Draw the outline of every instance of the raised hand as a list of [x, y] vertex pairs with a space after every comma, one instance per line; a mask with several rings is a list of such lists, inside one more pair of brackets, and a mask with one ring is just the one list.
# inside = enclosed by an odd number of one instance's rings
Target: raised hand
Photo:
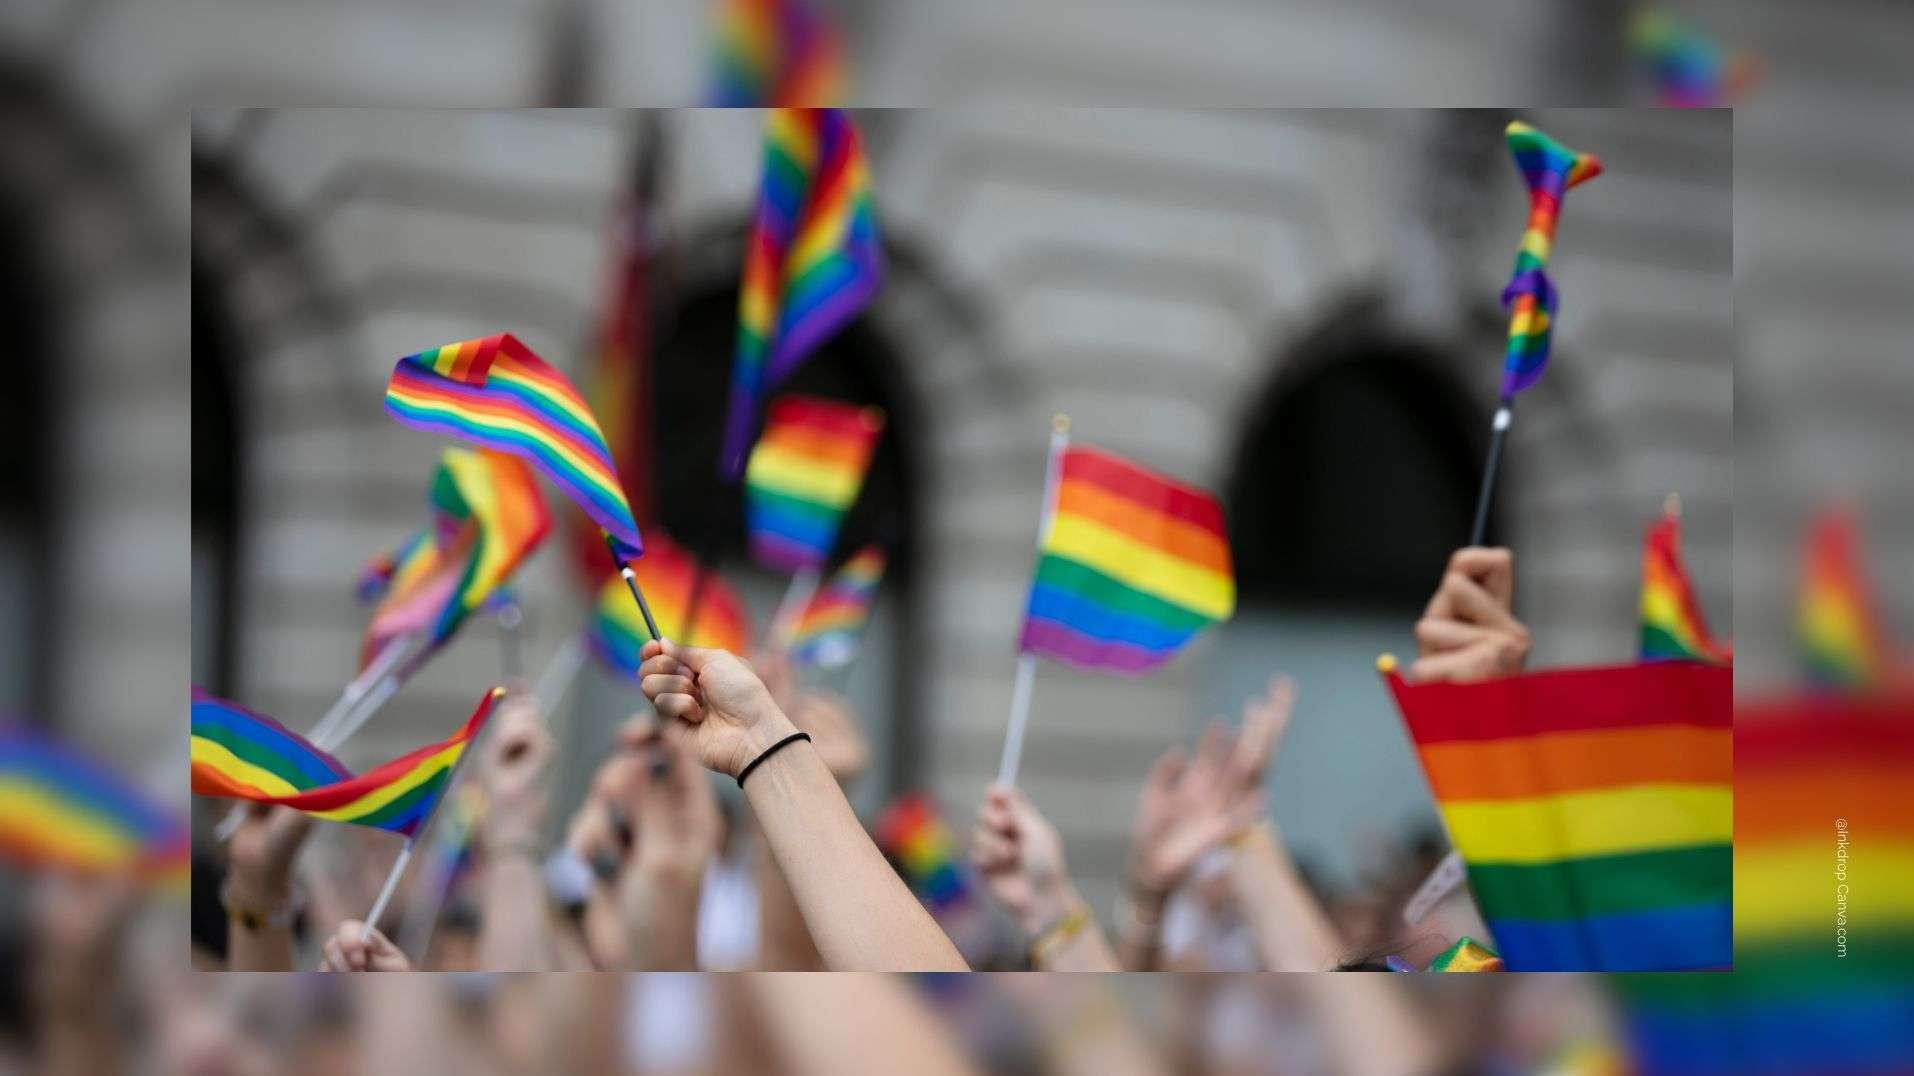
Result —
[[359, 920], [345, 920], [324, 946], [320, 970], [324, 972], [410, 972], [411, 967], [403, 952], [375, 928], [370, 930]]
[[1519, 673], [1532, 645], [1527, 628], [1511, 614], [1514, 574], [1512, 553], [1506, 548], [1467, 547], [1454, 552], [1436, 591], [1415, 628], [1420, 653], [1409, 672], [1416, 681], [1468, 682]]
[[701, 766], [734, 777], [764, 750], [797, 730], [747, 664], [724, 650], [684, 646], [668, 641], [648, 641], [641, 652], [641, 688], [660, 713], [672, 722], [669, 734], [680, 737]]
[[722, 819], [708, 777], [680, 738], [665, 736], [662, 725], [650, 714], [640, 714], [627, 721], [616, 734], [615, 747], [628, 758], [611, 773], [610, 802], [617, 816], [629, 820], [633, 848], [628, 868], [651, 875], [666, 874], [683, 879], [700, 879], [709, 860], [716, 854], [722, 834]]
[[1294, 689], [1287, 689], [1253, 716], [1246, 710], [1246, 729], [1234, 739], [1219, 726], [1209, 727], [1192, 757], [1176, 746], [1163, 753], [1148, 773], [1133, 823], [1128, 875], [1131, 898], [1140, 905], [1159, 907], [1203, 855], [1263, 818], [1264, 805], [1260, 790], [1261, 772], [1287, 716]]
[[489, 742], [484, 746], [480, 772], [488, 806], [488, 826], [492, 819], [518, 822], [517, 830], [529, 823], [535, 826], [544, 809], [544, 780], [555, 754], [555, 744], [544, 718], [528, 692], [516, 692], [507, 696], [500, 708]]
[[972, 841], [972, 859], [991, 894], [1027, 934], [1035, 934], [1061, 915], [1082, 902], [1068, 876], [1059, 833], [1020, 791], [997, 784], [987, 788]]

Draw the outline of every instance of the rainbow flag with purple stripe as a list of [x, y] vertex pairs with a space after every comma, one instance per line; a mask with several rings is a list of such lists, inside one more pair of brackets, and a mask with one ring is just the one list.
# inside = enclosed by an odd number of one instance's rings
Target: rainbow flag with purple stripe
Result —
[[185, 820], [160, 806], [114, 770], [44, 734], [16, 725], [0, 725], [0, 858], [30, 869], [51, 868], [101, 874], [131, 874], [150, 880], [183, 878], [189, 859], [189, 834]]
[[1564, 192], [1600, 174], [1603, 166], [1597, 157], [1564, 148], [1539, 130], [1515, 120], [1506, 129], [1507, 144], [1530, 193], [1530, 214], [1515, 262], [1513, 274], [1501, 297], [1511, 316], [1501, 396], [1505, 401], [1534, 384], [1542, 375], [1548, 359], [1552, 326], [1558, 306], [1556, 292], [1546, 273]]
[[890, 803], [872, 825], [875, 840], [923, 903], [936, 913], [968, 900], [970, 892], [969, 879], [956, 851], [956, 840], [931, 800], [921, 793], [905, 793]]
[[880, 286], [883, 267], [868, 170], [856, 127], [842, 109], [775, 109], [767, 120], [764, 167], [758, 204], [747, 245], [740, 289], [739, 330], [720, 467], [724, 479], [736, 482], [744, 473], [761, 400], [796, 370], [811, 353], [861, 312]]
[[789, 656], [795, 664], [837, 669], [849, 664], [856, 656], [859, 641], [885, 569], [886, 557], [881, 547], [872, 545], [864, 548], [847, 561], [816, 593], [799, 616], [791, 634]]
[[810, 0], [724, 0], [716, 5], [713, 85], [708, 96], [715, 107], [824, 106], [840, 102], [847, 95], [843, 46], [835, 27]]
[[745, 521], [753, 557], [770, 569], [789, 572], [822, 567], [832, 556], [841, 522], [858, 497], [884, 425], [882, 410], [817, 398], [786, 395], [773, 401], [763, 434], [752, 451], [745, 475]]

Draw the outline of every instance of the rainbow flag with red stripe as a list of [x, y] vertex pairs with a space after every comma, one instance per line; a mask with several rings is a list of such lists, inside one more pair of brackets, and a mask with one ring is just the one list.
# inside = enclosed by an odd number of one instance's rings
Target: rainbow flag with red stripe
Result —
[[1827, 688], [1862, 690], [1876, 689], [1888, 680], [1894, 662], [1862, 563], [1855, 515], [1849, 510], [1831, 508], [1820, 513], [1811, 524], [1804, 551], [1797, 627], [1804, 674], [1810, 683]]
[[733, 483], [743, 476], [762, 398], [788, 378], [813, 351], [857, 316], [875, 295], [881, 283], [883, 262], [872, 201], [869, 173], [856, 127], [842, 109], [775, 109], [767, 120], [764, 167], [758, 205], [747, 244], [740, 289], [739, 329], [720, 467], [721, 476]]
[[[694, 646], [724, 649], [737, 654], [750, 653], [749, 621], [742, 600], [714, 571], [706, 578], [694, 633], [687, 639], [682, 629], [699, 568], [693, 557], [663, 535], [654, 533], [646, 557], [631, 566], [661, 632], [667, 638]], [[641, 647], [650, 636], [621, 576], [614, 575], [602, 583], [586, 635], [592, 654], [613, 672], [627, 678], [637, 675]]]
[[843, 44], [835, 27], [810, 0], [722, 0], [716, 5], [714, 75], [709, 102], [716, 107], [819, 106], [841, 102], [847, 95]]
[[1640, 653], [1642, 660], [1687, 660], [1723, 664], [1732, 663], [1732, 648], [1717, 642], [1708, 629], [1681, 555], [1679, 516], [1667, 511], [1645, 534], [1643, 549]]
[[501, 686], [488, 691], [463, 727], [446, 740], [426, 745], [355, 777], [338, 761], [277, 721], [194, 688], [191, 717], [192, 790], [195, 794], [292, 807], [320, 818], [388, 830], [412, 837], [431, 815], [457, 763], [505, 693]]
[[1063, 450], [1045, 524], [1020, 647], [1023, 652], [1046, 656], [1078, 667], [1128, 674], [1148, 672], [1170, 659], [1202, 629], [1227, 619], [1234, 610], [1235, 588], [1222, 508], [1214, 497], [1101, 450], [1074, 445]]
[[799, 616], [791, 633], [789, 656], [795, 664], [837, 669], [849, 664], [856, 656], [859, 640], [867, 620], [885, 569], [886, 558], [881, 546], [871, 545], [864, 548], [847, 561], [816, 593]]
[[1720, 969], [1731, 964], [1734, 813], [1731, 668], [1682, 662], [1549, 671], [1472, 683], [1406, 684], [1387, 659], [1383, 667], [1455, 847], [1467, 864], [1470, 884], [1501, 956], [1511, 971], [1635, 971]]
[[898, 869], [920, 900], [933, 911], [942, 911], [966, 900], [971, 892], [968, 878], [959, 858], [955, 838], [930, 799], [921, 793], [905, 793], [887, 805], [874, 822], [873, 834], [879, 846]]
[[844, 515], [851, 509], [863, 484], [885, 422], [882, 410], [817, 398], [786, 395], [773, 401], [763, 434], [752, 451], [745, 477], [745, 519], [752, 555], [765, 567], [787, 572], [820, 567], [830, 560]]
[[475, 443], [525, 459], [569, 496], [609, 535], [624, 560], [636, 559], [644, 553], [642, 541], [607, 443], [589, 407], [569, 381], [509, 333], [445, 345], [405, 357], [395, 366], [385, 397], [386, 410], [405, 425]]
[[1549, 356], [1552, 325], [1557, 309], [1557, 294], [1546, 273], [1564, 192], [1602, 173], [1602, 163], [1596, 156], [1568, 149], [1526, 123], [1514, 120], [1506, 128], [1506, 142], [1530, 193], [1530, 212], [1510, 281], [1502, 294], [1502, 304], [1511, 313], [1501, 398], [1506, 401], [1541, 378]]
[[175, 881], [184, 877], [190, 857], [190, 836], [185, 819], [164, 808], [109, 766], [44, 734], [17, 725], [0, 725], [0, 859], [30, 869], [54, 868], [93, 874], [131, 875], [150, 881]]

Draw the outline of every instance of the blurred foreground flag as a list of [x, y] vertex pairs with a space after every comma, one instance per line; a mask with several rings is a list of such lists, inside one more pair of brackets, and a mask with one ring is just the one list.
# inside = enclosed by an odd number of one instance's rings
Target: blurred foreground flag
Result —
[[1646, 532], [1643, 548], [1640, 655], [1643, 661], [1675, 659], [1727, 664], [1732, 662], [1732, 649], [1715, 641], [1707, 627], [1681, 555], [1679, 517], [1669, 510]]
[[1870, 587], [1862, 570], [1856, 521], [1852, 511], [1832, 507], [1819, 514], [1811, 525], [1804, 549], [1798, 619], [1799, 642], [1805, 678], [1815, 686], [1864, 691], [1878, 687], [1888, 678], [1892, 661]]
[[643, 554], [642, 542], [607, 443], [590, 409], [570, 382], [509, 333], [446, 345], [402, 358], [394, 369], [386, 394], [386, 409], [402, 424], [472, 442], [526, 459], [573, 500], [610, 536], [624, 560], [635, 560]]
[[759, 200], [747, 244], [740, 288], [739, 328], [719, 470], [728, 482], [743, 476], [762, 398], [790, 376], [814, 350], [857, 316], [877, 293], [883, 268], [868, 170], [858, 133], [848, 114], [838, 109], [780, 108], [767, 119]]
[[745, 475], [745, 520], [753, 558], [768, 568], [785, 572], [821, 568], [831, 558], [841, 522], [859, 494], [885, 421], [882, 410], [813, 397], [783, 396], [772, 403], [763, 434], [752, 451]]
[[843, 103], [847, 90], [843, 45], [835, 27], [811, 0], [721, 0], [714, 7], [715, 38], [713, 83], [709, 103], [717, 107], [824, 106]]
[[175, 880], [186, 871], [189, 854], [189, 835], [184, 819], [164, 809], [110, 768], [42, 734], [17, 726], [0, 725], [0, 860], [30, 869], [50, 868], [100, 874], [130, 874], [149, 879]]
[[[692, 634], [686, 638], [684, 626], [699, 567], [691, 556], [662, 534], [654, 534], [646, 557], [631, 566], [639, 585], [647, 597], [660, 631], [667, 638], [693, 646], [717, 648], [748, 655], [750, 646], [748, 623], [742, 601], [714, 570], [708, 569]], [[637, 675], [640, 649], [650, 636], [621, 576], [613, 575], [601, 585], [587, 635], [591, 653], [613, 672], [627, 678]]]
[[1541, 672], [1474, 683], [1408, 684], [1386, 660], [1385, 673], [1457, 850], [1467, 862], [1470, 885], [1501, 955], [1510, 971], [1694, 970], [1727, 967], [1732, 959], [1733, 824], [1732, 669], [1681, 661]]
[[868, 618], [886, 563], [884, 551], [875, 544], [861, 550], [842, 566], [813, 596], [799, 616], [790, 638], [789, 656], [796, 664], [837, 669], [849, 664], [856, 656], [860, 637]]
[[1095, 448], [1072, 446], [1062, 450], [1049, 518], [1044, 522], [1037, 569], [1029, 598], [1020, 650], [1084, 668], [1131, 674], [1148, 672], [1170, 659], [1203, 628], [1229, 618], [1234, 609], [1235, 589], [1222, 509], [1214, 497]]
[[504, 694], [503, 687], [489, 690], [462, 729], [446, 740], [421, 747], [356, 777], [334, 758], [273, 720], [194, 688], [191, 723], [192, 790], [196, 794], [288, 806], [320, 818], [390, 830], [411, 838], [444, 792], [449, 774]]

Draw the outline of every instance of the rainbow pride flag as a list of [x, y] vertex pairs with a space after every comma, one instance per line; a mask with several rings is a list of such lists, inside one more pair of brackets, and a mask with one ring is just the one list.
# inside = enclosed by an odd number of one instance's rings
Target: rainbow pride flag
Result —
[[[745, 655], [750, 651], [749, 622], [741, 599], [714, 571], [705, 581], [693, 637], [683, 638], [683, 626], [698, 567], [694, 558], [664, 535], [654, 534], [646, 558], [631, 565], [660, 629], [667, 638], [697, 646], [718, 648]], [[639, 653], [649, 634], [621, 576], [613, 575], [602, 584], [586, 636], [591, 652], [610, 670], [626, 678], [635, 676], [640, 664]]]
[[1714, 108], [1734, 104], [1754, 83], [1758, 68], [1749, 54], [1729, 49], [1700, 30], [1694, 23], [1665, 8], [1646, 8], [1637, 15], [1630, 26], [1631, 47], [1646, 64], [1655, 84], [1657, 105], [1672, 108]]
[[1427, 970], [1433, 972], [1450, 973], [1504, 972], [1505, 968], [1500, 956], [1487, 947], [1465, 936], [1432, 960]]
[[1732, 662], [1732, 650], [1714, 640], [1707, 626], [1681, 556], [1679, 517], [1668, 511], [1646, 532], [1643, 548], [1640, 655], [1643, 660], [1688, 660], [1728, 665]]
[[28, 869], [61, 869], [93, 874], [132, 874], [148, 880], [172, 880], [186, 871], [190, 853], [190, 836], [184, 819], [159, 805], [110, 767], [44, 734], [17, 725], [0, 725], [0, 859]]
[[1721, 969], [1732, 961], [1733, 810], [1732, 669], [1677, 661], [1551, 671], [1471, 683], [1407, 684], [1385, 658], [1384, 673], [1414, 742], [1454, 846], [1467, 863], [1470, 885], [1503, 960], [1511, 971], [1633, 971]]
[[412, 837], [435, 807], [455, 766], [505, 693], [501, 686], [488, 691], [464, 726], [450, 738], [417, 749], [357, 776], [328, 754], [270, 718], [194, 688], [191, 717], [192, 790], [196, 794], [288, 806], [325, 819], [384, 829]]
[[402, 358], [393, 370], [385, 400], [387, 411], [405, 425], [465, 440], [526, 459], [573, 500], [609, 535], [624, 560], [640, 558], [644, 546], [606, 441], [589, 407], [568, 380], [509, 333], [446, 345]]
[[1557, 310], [1557, 294], [1546, 273], [1564, 192], [1600, 174], [1603, 166], [1597, 157], [1567, 149], [1527, 123], [1512, 121], [1506, 128], [1506, 142], [1530, 193], [1530, 213], [1509, 284], [1505, 288], [1501, 300], [1511, 315], [1501, 397], [1505, 402], [1540, 379], [1549, 355], [1551, 327]]
[[886, 566], [886, 557], [881, 547], [870, 544], [853, 556], [815, 593], [798, 618], [791, 634], [789, 656], [796, 664], [837, 669], [849, 664], [856, 656], [859, 641]]
[[819, 398], [786, 395], [772, 402], [763, 434], [751, 454], [745, 477], [745, 520], [752, 554], [764, 567], [787, 572], [820, 567], [830, 559], [842, 520], [857, 498], [883, 428], [883, 411]]
[[1212, 496], [1092, 447], [1072, 446], [1063, 450], [1030, 595], [1020, 649], [1080, 667], [1136, 675], [1153, 669], [1169, 659], [1206, 626], [1228, 619], [1234, 609], [1235, 587], [1221, 506]]
[[1804, 549], [1797, 627], [1804, 674], [1810, 683], [1826, 688], [1868, 690], [1881, 686], [1889, 676], [1892, 658], [1861, 560], [1856, 520], [1851, 511], [1831, 507], [1819, 514], [1811, 524]]
[[857, 130], [846, 113], [836, 109], [776, 109], [767, 120], [764, 168], [758, 204], [747, 245], [740, 289], [739, 329], [720, 467], [721, 476], [734, 483], [743, 476], [762, 398], [788, 378], [809, 355], [862, 311], [879, 289], [883, 267], [868, 171]]
[[953, 835], [930, 799], [921, 793], [904, 793], [886, 806], [875, 821], [873, 833], [880, 848], [899, 870], [913, 890], [932, 911], [943, 911], [968, 899], [970, 892], [968, 877], [958, 857]]
[[715, 7], [715, 40], [713, 82], [709, 95], [711, 105], [718, 107], [823, 106], [840, 102], [847, 96], [843, 46], [835, 27], [810, 0], [721, 0]]

